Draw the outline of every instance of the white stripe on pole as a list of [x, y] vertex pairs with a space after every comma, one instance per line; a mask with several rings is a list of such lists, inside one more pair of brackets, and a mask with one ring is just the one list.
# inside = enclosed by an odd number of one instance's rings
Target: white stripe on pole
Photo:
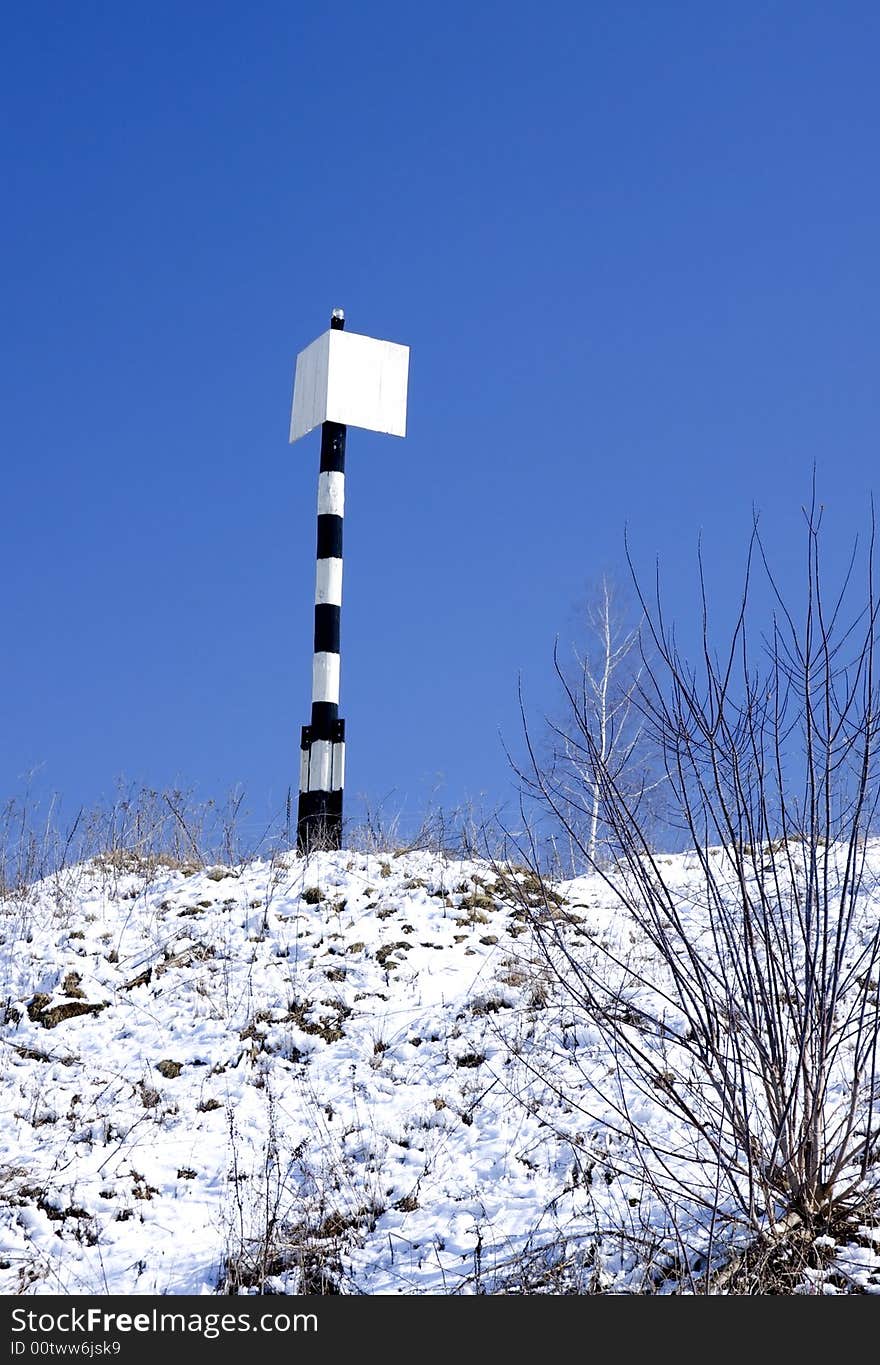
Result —
[[344, 762], [345, 744], [341, 742], [333, 744], [332, 771], [332, 784], [330, 789], [334, 791], [341, 791], [344, 787]]
[[313, 791], [320, 791], [325, 792], [331, 789], [332, 742], [324, 740], [314, 740], [311, 745], [311, 759], [309, 775], [309, 789]]
[[324, 471], [319, 474], [318, 491], [318, 515], [331, 515], [344, 516], [344, 474], [339, 471]]
[[313, 678], [312, 701], [338, 704], [340, 683], [340, 657], [338, 653], [318, 652], [313, 655]]
[[342, 602], [343, 559], [339, 558], [326, 558], [317, 560], [315, 600], [315, 604], [325, 604], [341, 606]]

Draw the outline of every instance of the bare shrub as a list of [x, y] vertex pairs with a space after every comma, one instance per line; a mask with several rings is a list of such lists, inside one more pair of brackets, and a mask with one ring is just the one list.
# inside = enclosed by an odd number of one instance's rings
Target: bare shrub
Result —
[[346, 823], [344, 845], [348, 850], [379, 854], [390, 854], [396, 857], [415, 851], [429, 851], [449, 858], [479, 858], [497, 850], [502, 838], [498, 814], [481, 812], [470, 800], [450, 809], [430, 801], [410, 835], [403, 834], [403, 812], [384, 813], [383, 803], [373, 806], [362, 797], [365, 812], [360, 820]]
[[[246, 1291], [259, 1294], [286, 1293], [333, 1295], [353, 1293], [351, 1272], [344, 1264], [353, 1246], [362, 1245], [364, 1231], [372, 1231], [383, 1210], [375, 1192], [356, 1187], [346, 1174], [341, 1152], [339, 1164], [332, 1169], [311, 1164], [305, 1142], [292, 1151], [285, 1147], [283, 1129], [271, 1089], [267, 1084], [265, 1140], [256, 1162], [241, 1139], [230, 1111], [231, 1193], [227, 1217], [227, 1244], [218, 1287], [219, 1293], [230, 1294]], [[316, 1126], [321, 1127], [320, 1112], [313, 1095], [304, 1099], [312, 1107]]]
[[267, 853], [272, 855], [290, 847], [289, 798], [284, 809], [256, 824], [245, 807], [245, 791], [235, 787], [224, 800], [201, 799], [191, 790], [174, 787], [157, 790], [144, 785], [120, 784], [113, 798], [88, 810], [82, 806], [71, 820], [65, 819], [61, 799], [55, 794], [41, 804], [28, 789], [22, 797], [10, 798], [0, 812], [0, 896], [20, 896], [39, 880], [59, 875], [72, 865], [93, 861], [106, 875], [116, 878], [133, 873], [150, 876], [162, 868], [190, 873], [218, 863], [232, 867]]
[[[868, 1214], [880, 1193], [878, 1046], [880, 1038], [880, 922], [876, 902], [878, 851], [868, 840], [876, 825], [880, 728], [873, 514], [862, 588], [854, 588], [855, 550], [841, 587], [829, 600], [821, 571], [819, 510], [814, 499], [806, 511], [806, 578], [803, 607], [795, 611], [779, 591], [755, 523], [737, 620], [721, 655], [713, 649], [702, 566], [702, 649], [697, 665], [682, 656], [657, 594], [649, 601], [636, 584], [651, 646], [635, 701], [648, 731], [664, 757], [667, 799], [691, 850], [688, 865], [658, 854], [649, 841], [638, 796], [621, 783], [569, 690], [569, 702], [588, 772], [582, 789], [563, 784], [531, 754], [528, 790], [559, 821], [620, 909], [616, 931], [584, 941], [570, 937], [546, 896], [525, 904], [545, 953], [573, 1002], [600, 1031], [615, 1063], [601, 1096], [656, 1196], [673, 1214], [689, 1264], [705, 1268], [704, 1285], [717, 1288], [718, 1238], [740, 1229], [750, 1248], [745, 1267], [778, 1267], [791, 1236], [837, 1230]], [[751, 626], [753, 578], [763, 567], [776, 602], [772, 622], [756, 647]], [[617, 856], [608, 866], [590, 850], [593, 791], [598, 790], [604, 842]], [[529, 859], [537, 879], [540, 869], [534, 844]]]

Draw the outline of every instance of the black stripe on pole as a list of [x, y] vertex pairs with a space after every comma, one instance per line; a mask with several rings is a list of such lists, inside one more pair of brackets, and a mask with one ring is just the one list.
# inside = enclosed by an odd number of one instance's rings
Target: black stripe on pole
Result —
[[315, 604], [314, 653], [326, 652], [339, 653], [340, 647], [340, 616], [341, 610], [338, 605], [326, 604]]
[[334, 735], [334, 728], [338, 720], [338, 704], [326, 702], [312, 702], [310, 731], [312, 739], [321, 739], [332, 740]]
[[317, 559], [342, 558], [343, 534], [343, 518], [333, 514], [320, 514], [317, 519]]
[[328, 421], [322, 424], [320, 464], [320, 472], [344, 472], [346, 436], [346, 426]]

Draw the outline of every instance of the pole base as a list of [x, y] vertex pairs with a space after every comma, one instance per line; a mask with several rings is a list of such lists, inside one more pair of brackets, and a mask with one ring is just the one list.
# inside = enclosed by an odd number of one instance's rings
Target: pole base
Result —
[[339, 850], [342, 845], [342, 791], [328, 792], [300, 792], [297, 825], [297, 850], [302, 854], [325, 850]]

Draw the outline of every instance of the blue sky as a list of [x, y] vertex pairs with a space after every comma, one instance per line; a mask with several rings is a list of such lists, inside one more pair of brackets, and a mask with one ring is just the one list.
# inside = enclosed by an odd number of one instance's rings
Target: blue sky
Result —
[[427, 800], [496, 804], [509, 796], [510, 775], [499, 735], [518, 748], [517, 675], [535, 717], [553, 707], [552, 644], [575, 634], [574, 608], [590, 579], [621, 568], [624, 525], [644, 573], [659, 555], [667, 610], [693, 639], [695, 545], [702, 533], [711, 595], [721, 618], [731, 611], [754, 502], [785, 577], [802, 561], [801, 509], [816, 462], [831, 570], [842, 561], [877, 481], [880, 192], [877, 176], [880, 12], [872, 3], [591, 3], [584, 4], [255, 3], [34, 4], [6, 10], [0, 98], [5, 106], [2, 360], [4, 665], [0, 673], [0, 794], [20, 792], [28, 772], [72, 807], [110, 793], [117, 778], [192, 785], [206, 798], [243, 784], [254, 812], [273, 809], [296, 782], [299, 726], [308, 720], [318, 435], [286, 445], [294, 359], [342, 305], [350, 328], [412, 346], [408, 439], [349, 433], [341, 713], [347, 718], [349, 813], [363, 796], [412, 822]]

